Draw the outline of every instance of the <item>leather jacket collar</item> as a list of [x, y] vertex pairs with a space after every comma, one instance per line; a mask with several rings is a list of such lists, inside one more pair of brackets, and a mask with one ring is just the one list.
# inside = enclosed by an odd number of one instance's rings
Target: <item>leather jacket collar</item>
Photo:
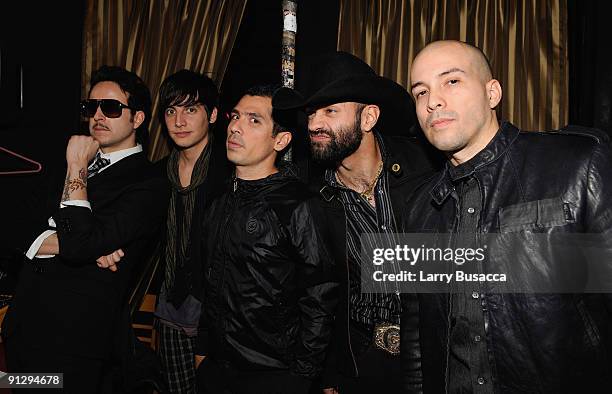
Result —
[[494, 137], [485, 148], [478, 153], [470, 160], [458, 166], [453, 166], [448, 160], [435, 185], [429, 193], [436, 204], [441, 205], [451, 194], [455, 189], [455, 184], [459, 181], [472, 175], [480, 169], [492, 163], [505, 154], [520, 132], [518, 128], [508, 122], [503, 122], [498, 131]]
[[244, 197], [249, 197], [269, 190], [273, 190], [284, 185], [289, 180], [293, 180], [297, 179], [295, 167], [290, 163], [283, 163], [278, 166], [278, 172], [272, 174], [264, 178], [255, 180], [244, 180], [236, 177], [234, 172], [233, 181], [233, 192]]

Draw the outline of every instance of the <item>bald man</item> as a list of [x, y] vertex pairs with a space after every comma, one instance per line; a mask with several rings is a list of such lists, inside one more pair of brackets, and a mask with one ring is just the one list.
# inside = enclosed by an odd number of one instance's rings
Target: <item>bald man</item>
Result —
[[[468, 266], [481, 280], [469, 282], [451, 281], [448, 294], [419, 294], [422, 389], [425, 393], [508, 393], [529, 392], [548, 393], [609, 392], [611, 372], [610, 294], [596, 294], [583, 280], [596, 268], [608, 282], [612, 277], [607, 270], [612, 259], [566, 261], [554, 241], [569, 240], [588, 234], [592, 246], [609, 248], [612, 231], [612, 157], [609, 146], [589, 130], [577, 127], [564, 131], [542, 133], [521, 131], [509, 122], [498, 122], [495, 109], [502, 99], [502, 86], [492, 75], [488, 60], [480, 49], [459, 41], [438, 41], [427, 45], [414, 59], [410, 75], [411, 89], [420, 126], [430, 143], [445, 154], [448, 159], [445, 168], [408, 199], [404, 227], [410, 233], [448, 233], [453, 247], [471, 248], [488, 247], [492, 257]], [[521, 282], [497, 292], [493, 279], [485, 274], [509, 267], [508, 277], [520, 272]], [[493, 257], [493, 250], [500, 256], [510, 256], [507, 266], [496, 266], [502, 261]], [[530, 239], [531, 244], [516, 242], [505, 245], [496, 240]], [[410, 361], [416, 355], [402, 352], [403, 362]]]

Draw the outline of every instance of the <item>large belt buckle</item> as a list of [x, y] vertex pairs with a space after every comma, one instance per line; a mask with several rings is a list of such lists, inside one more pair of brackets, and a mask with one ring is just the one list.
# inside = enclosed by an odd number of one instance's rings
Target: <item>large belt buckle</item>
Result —
[[376, 346], [381, 349], [384, 350], [393, 355], [397, 355], [400, 354], [400, 326], [395, 324], [387, 323], [376, 324], [374, 331], [374, 341]]

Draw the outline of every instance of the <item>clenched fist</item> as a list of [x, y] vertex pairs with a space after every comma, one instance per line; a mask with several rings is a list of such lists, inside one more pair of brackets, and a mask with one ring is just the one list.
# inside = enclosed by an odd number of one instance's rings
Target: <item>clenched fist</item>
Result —
[[66, 158], [68, 165], [77, 164], [86, 167], [88, 163], [92, 160], [99, 148], [99, 144], [95, 139], [90, 136], [80, 135], [75, 135], [70, 138], [66, 151]]

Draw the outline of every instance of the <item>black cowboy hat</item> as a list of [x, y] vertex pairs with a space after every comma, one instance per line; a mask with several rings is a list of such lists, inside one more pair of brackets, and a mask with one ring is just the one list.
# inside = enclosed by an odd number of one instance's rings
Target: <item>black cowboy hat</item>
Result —
[[354, 55], [339, 51], [324, 54], [312, 59], [312, 66], [307, 68], [308, 74], [301, 93], [296, 90], [288, 88], [281, 88], [276, 91], [272, 100], [272, 104], [275, 110], [288, 110], [295, 109], [316, 108], [340, 102], [357, 102], [365, 104], [376, 104], [382, 110], [376, 129], [389, 134], [408, 134], [416, 119], [414, 104], [409, 94], [402, 86], [391, 80], [377, 75], [369, 65]]

